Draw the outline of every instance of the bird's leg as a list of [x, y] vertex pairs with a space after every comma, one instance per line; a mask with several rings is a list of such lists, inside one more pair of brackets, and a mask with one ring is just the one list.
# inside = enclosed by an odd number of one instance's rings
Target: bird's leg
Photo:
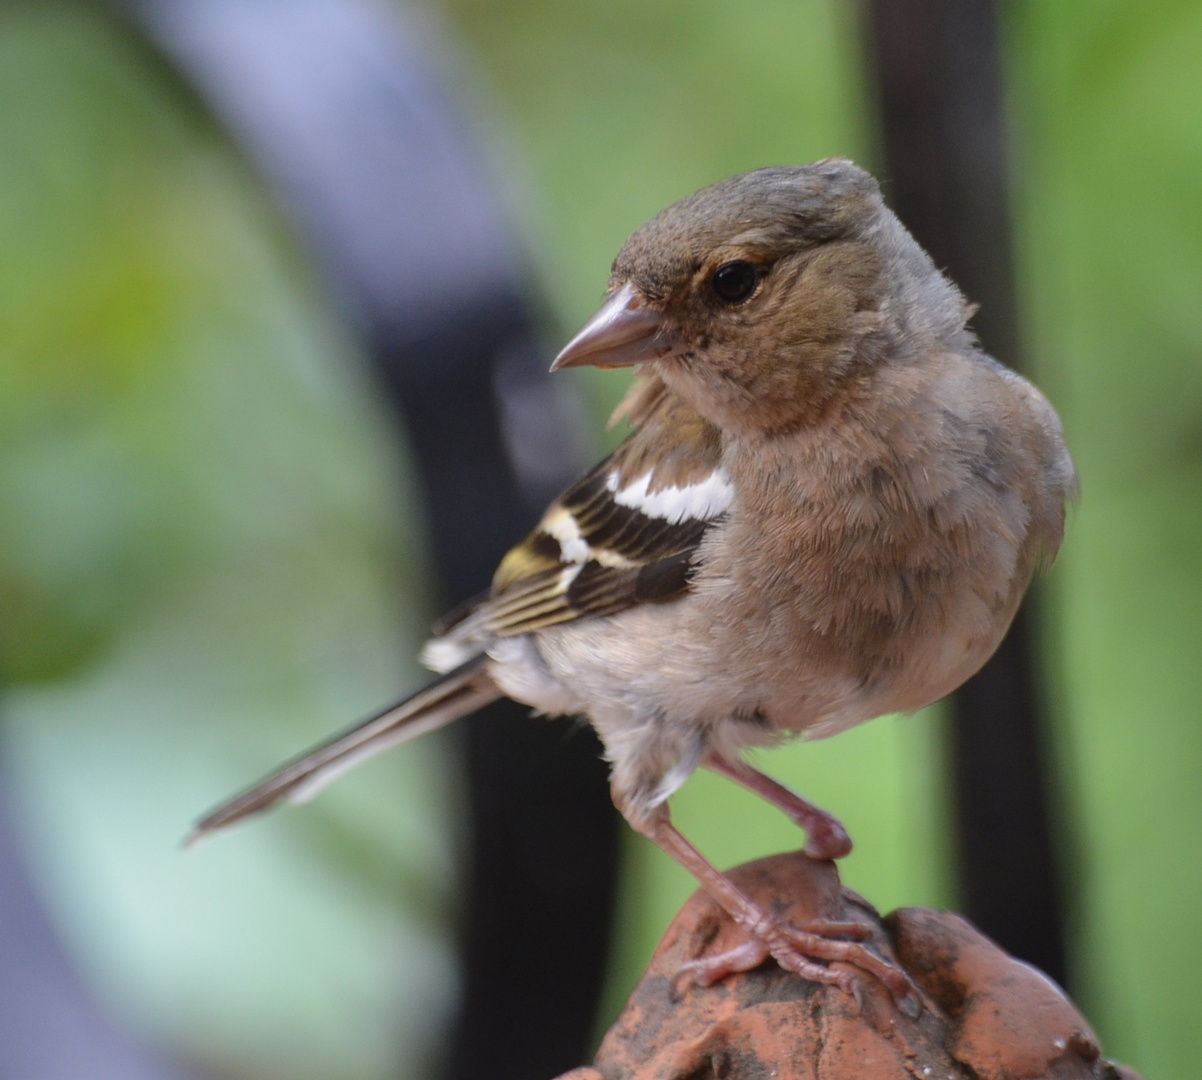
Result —
[[695, 876], [709, 894], [750, 937], [750, 941], [719, 955], [695, 959], [682, 965], [681, 972], [708, 986], [730, 974], [753, 969], [772, 956], [782, 968], [811, 981], [838, 987], [860, 1002], [860, 990], [855, 975], [845, 970], [835, 971], [815, 961], [844, 961], [880, 979], [900, 1007], [910, 1015], [917, 1006], [918, 996], [908, 977], [899, 969], [868, 950], [862, 942], [872, 932], [859, 923], [819, 919], [800, 927], [786, 925], [745, 895], [731, 880], [710, 864], [672, 825], [666, 806], [660, 806], [650, 818], [632, 819], [631, 824]]
[[807, 833], [805, 852], [809, 857], [820, 860], [841, 858], [852, 851], [852, 842], [841, 822], [829, 813], [810, 803], [787, 787], [743, 762], [733, 763], [716, 754], [710, 754], [704, 762], [704, 767], [731, 780], [763, 798], [782, 811], [797, 825]]

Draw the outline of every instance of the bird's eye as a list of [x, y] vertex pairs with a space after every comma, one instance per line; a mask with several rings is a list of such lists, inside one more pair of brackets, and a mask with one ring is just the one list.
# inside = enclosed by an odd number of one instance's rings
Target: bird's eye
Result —
[[716, 296], [724, 303], [733, 304], [744, 301], [753, 293], [759, 280], [759, 273], [751, 263], [741, 260], [737, 260], [721, 264], [714, 273], [711, 279], [711, 286]]

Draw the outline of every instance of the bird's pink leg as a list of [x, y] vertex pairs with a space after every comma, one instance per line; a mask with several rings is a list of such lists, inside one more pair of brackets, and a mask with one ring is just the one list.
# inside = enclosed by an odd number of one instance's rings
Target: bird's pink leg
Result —
[[782, 968], [811, 981], [839, 987], [860, 1002], [858, 980], [847, 970], [836, 971], [815, 961], [844, 961], [880, 979], [906, 1014], [916, 1015], [919, 999], [913, 985], [901, 970], [869, 951], [862, 943], [867, 929], [859, 923], [816, 920], [801, 928], [786, 925], [746, 896], [733, 882], [714, 867], [674, 828], [664, 806], [650, 821], [634, 826], [696, 877], [710, 895], [750, 937], [750, 941], [724, 953], [691, 961], [682, 966], [682, 973], [690, 975], [703, 985], [711, 984], [732, 973], [749, 970], [762, 964], [770, 954]]
[[704, 767], [729, 779], [758, 795], [778, 808], [807, 833], [807, 843], [804, 850], [809, 857], [820, 860], [841, 858], [852, 851], [852, 842], [841, 822], [829, 813], [810, 803], [787, 787], [743, 762], [733, 763], [717, 755], [710, 755], [704, 762]]

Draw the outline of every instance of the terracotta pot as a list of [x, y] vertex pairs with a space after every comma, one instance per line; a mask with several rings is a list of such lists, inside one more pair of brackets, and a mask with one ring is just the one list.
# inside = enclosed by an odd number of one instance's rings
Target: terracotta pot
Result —
[[730, 875], [751, 897], [795, 925], [818, 918], [857, 921], [873, 928], [869, 948], [907, 971], [919, 990], [923, 1007], [916, 1019], [902, 1013], [880, 982], [853, 967], [862, 989], [862, 1006], [841, 989], [805, 981], [770, 962], [704, 989], [677, 976], [683, 962], [727, 950], [745, 940], [743, 934], [705, 893], [695, 893], [672, 923], [621, 1015], [604, 1039], [593, 1066], [574, 1070], [561, 1080], [932, 1080], [1140, 1080], [1133, 1072], [1103, 1059], [1089, 1025], [1055, 983], [1033, 968], [1011, 958], [959, 916], [918, 908], [902, 909], [882, 919], [868, 903], [841, 886], [834, 863], [812, 861], [800, 852], [762, 859], [733, 870]]

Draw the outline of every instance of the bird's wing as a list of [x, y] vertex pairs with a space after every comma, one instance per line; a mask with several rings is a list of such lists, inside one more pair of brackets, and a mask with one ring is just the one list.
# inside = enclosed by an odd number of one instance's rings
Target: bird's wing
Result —
[[478, 641], [497, 636], [511, 636], [586, 617], [609, 615], [639, 604], [665, 602], [686, 592], [702, 537], [732, 506], [735, 490], [721, 463], [720, 433], [652, 378], [639, 380], [615, 416], [629, 416], [638, 427], [613, 454], [552, 503], [534, 530], [501, 561], [490, 594], [461, 616], [437, 628], [452, 642]]
[[[447, 673], [411, 697], [312, 750], [214, 810], [197, 823], [187, 842], [267, 808], [282, 797], [302, 802], [364, 758], [468, 714], [501, 695], [487, 673], [486, 641], [584, 617], [611, 614], [641, 603], [664, 602], [687, 590], [693, 561], [704, 533], [726, 514], [734, 498], [733, 486], [721, 466], [719, 434], [652, 379], [639, 381], [616, 415], [629, 415], [637, 428], [612, 455], [550, 505], [536, 529], [501, 561], [490, 595], [444, 620], [441, 637], [427, 647], [431, 665]], [[440, 665], [434, 658], [441, 643], [452, 662]]]

